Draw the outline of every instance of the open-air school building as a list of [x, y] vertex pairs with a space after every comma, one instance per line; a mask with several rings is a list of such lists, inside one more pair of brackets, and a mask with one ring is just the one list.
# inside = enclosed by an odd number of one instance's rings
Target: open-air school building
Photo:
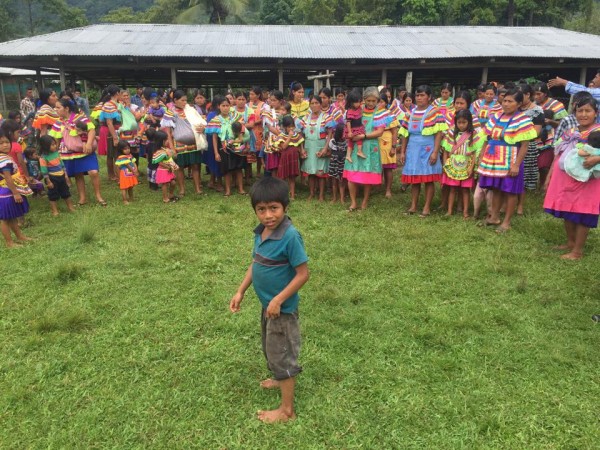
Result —
[[42, 72], [54, 72], [62, 87], [74, 82], [86, 85], [104, 86], [110, 83], [131, 87], [139, 83], [156, 87], [205, 88], [209, 91], [233, 87], [265, 86], [282, 90], [296, 79], [309, 87], [336, 86], [400, 85], [413, 86], [426, 83], [435, 84], [447, 81], [459, 86], [472, 87], [484, 81], [504, 81], [532, 77], [544, 79], [558, 75], [584, 84], [600, 65], [600, 36], [547, 27], [481, 27], [463, 26], [441, 27], [336, 26], [196, 25], [133, 24], [100, 24], [0, 43], [0, 65], [36, 71], [38, 88], [43, 85]]

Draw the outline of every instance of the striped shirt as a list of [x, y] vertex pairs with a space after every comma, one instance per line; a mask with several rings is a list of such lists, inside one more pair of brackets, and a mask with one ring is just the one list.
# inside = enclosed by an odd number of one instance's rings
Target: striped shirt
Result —
[[64, 165], [61, 159], [58, 151], [57, 151], [44, 155], [40, 155], [39, 161], [40, 163], [40, 171], [44, 177], [50, 176], [57, 177], [61, 177], [65, 176], [65, 170]]

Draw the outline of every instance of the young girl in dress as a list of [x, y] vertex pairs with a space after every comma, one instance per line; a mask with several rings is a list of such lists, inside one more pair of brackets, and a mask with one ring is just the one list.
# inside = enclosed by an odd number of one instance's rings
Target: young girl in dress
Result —
[[330, 155], [331, 153], [328, 175], [333, 180], [332, 197], [331, 203], [335, 203], [337, 200], [338, 191], [341, 204], [344, 204], [345, 200], [345, 195], [346, 183], [343, 177], [343, 173], [347, 148], [347, 142], [344, 138], [345, 123], [337, 123], [334, 132], [333, 137], [330, 141], [329, 146]]
[[115, 165], [119, 171], [119, 184], [122, 195], [123, 203], [127, 206], [133, 199], [133, 187], [138, 184], [138, 170], [134, 161], [129, 143], [124, 140], [120, 140], [117, 145], [117, 150], [118, 156], [115, 162]]
[[441, 87], [440, 93], [440, 97], [436, 99], [432, 104], [439, 109], [443, 116], [447, 116], [447, 114], [453, 112], [454, 110], [453, 98], [451, 97], [452, 87], [451, 83], [443, 83]]
[[[347, 95], [346, 127], [345, 138], [347, 139], [348, 145], [346, 160], [352, 163], [352, 157], [351, 157], [354, 147], [354, 142], [352, 139], [353, 136], [365, 134], [365, 129], [362, 120], [362, 100], [358, 91], [353, 90]], [[362, 152], [363, 142], [363, 140], [356, 141], [357, 149], [357, 156], [364, 159], [367, 156]]]
[[175, 173], [179, 168], [173, 159], [175, 152], [167, 146], [168, 135], [162, 131], [155, 131], [151, 128], [147, 133], [148, 137], [153, 140], [155, 150], [152, 157], [153, 164], [158, 164], [156, 172], [156, 183], [161, 187], [164, 203], [174, 203], [180, 199], [174, 195], [175, 183]]
[[0, 129], [0, 228], [8, 248], [20, 246], [20, 243], [15, 243], [12, 237], [11, 232], [15, 235], [16, 240], [21, 242], [32, 240], [23, 234], [18, 223], [18, 218], [22, 217], [29, 211], [29, 206], [26, 198], [20, 194], [14, 176], [18, 174], [18, 170], [16, 164], [8, 155], [11, 149], [11, 141], [7, 135]]
[[263, 111], [263, 124], [265, 131], [265, 145], [264, 152], [266, 153], [265, 158], [265, 170], [271, 172], [271, 176], [277, 176], [277, 172], [280, 158], [280, 154], [277, 148], [272, 145], [275, 139], [280, 133], [279, 125], [280, 115], [278, 112], [285, 103], [283, 93], [279, 91], [273, 91], [270, 96], [269, 101], [269, 108]]
[[280, 154], [280, 159], [278, 171], [278, 177], [288, 182], [291, 201], [295, 199], [295, 183], [296, 177], [300, 175], [299, 158], [306, 158], [306, 153], [303, 146], [304, 138], [301, 133], [296, 131], [296, 125], [294, 119], [290, 114], [282, 118], [282, 125], [283, 131], [276, 139], [274, 145], [279, 148]]
[[462, 110], [456, 113], [454, 129], [449, 131], [442, 142], [443, 154], [443, 168], [442, 183], [450, 188], [447, 215], [452, 216], [455, 198], [458, 192], [461, 191], [463, 218], [469, 218], [469, 203], [470, 191], [474, 184], [474, 165], [484, 141], [480, 135], [475, 133], [473, 125], [472, 114], [467, 110]]

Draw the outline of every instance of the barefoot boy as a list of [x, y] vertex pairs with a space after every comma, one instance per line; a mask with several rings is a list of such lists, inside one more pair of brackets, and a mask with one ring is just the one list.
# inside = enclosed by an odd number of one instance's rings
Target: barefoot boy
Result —
[[265, 177], [255, 183], [250, 192], [251, 202], [260, 223], [254, 231], [255, 236], [252, 262], [238, 290], [230, 302], [230, 310], [234, 313], [238, 312], [246, 291], [252, 283], [262, 306], [261, 318], [262, 344], [268, 367], [274, 377], [261, 382], [261, 387], [269, 389], [279, 388], [281, 392], [281, 403], [278, 409], [267, 411], [259, 411], [258, 418], [267, 423], [284, 422], [295, 418], [294, 401], [295, 376], [302, 370], [297, 361], [300, 348], [300, 335], [298, 317], [299, 289], [307, 282], [309, 275], [303, 240], [286, 213], [289, 202], [288, 187], [286, 181], [273, 177]]

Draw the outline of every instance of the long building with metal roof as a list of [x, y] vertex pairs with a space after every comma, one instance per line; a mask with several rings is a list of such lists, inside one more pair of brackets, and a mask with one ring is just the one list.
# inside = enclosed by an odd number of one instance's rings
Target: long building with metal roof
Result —
[[155, 86], [209, 87], [262, 85], [279, 88], [294, 80], [302, 81], [320, 74], [336, 85], [397, 84], [448, 81], [471, 86], [485, 80], [507, 80], [530, 76], [544, 77], [558, 75], [585, 81], [588, 69], [600, 65], [600, 36], [547, 27], [485, 27], [463, 26], [437, 27], [342, 26], [190, 25], [137, 24], [99, 24], [0, 43], [0, 65], [36, 70], [56, 70], [64, 83], [69, 79], [80, 79], [102, 85], [112, 82], [123, 85], [142, 83]]

